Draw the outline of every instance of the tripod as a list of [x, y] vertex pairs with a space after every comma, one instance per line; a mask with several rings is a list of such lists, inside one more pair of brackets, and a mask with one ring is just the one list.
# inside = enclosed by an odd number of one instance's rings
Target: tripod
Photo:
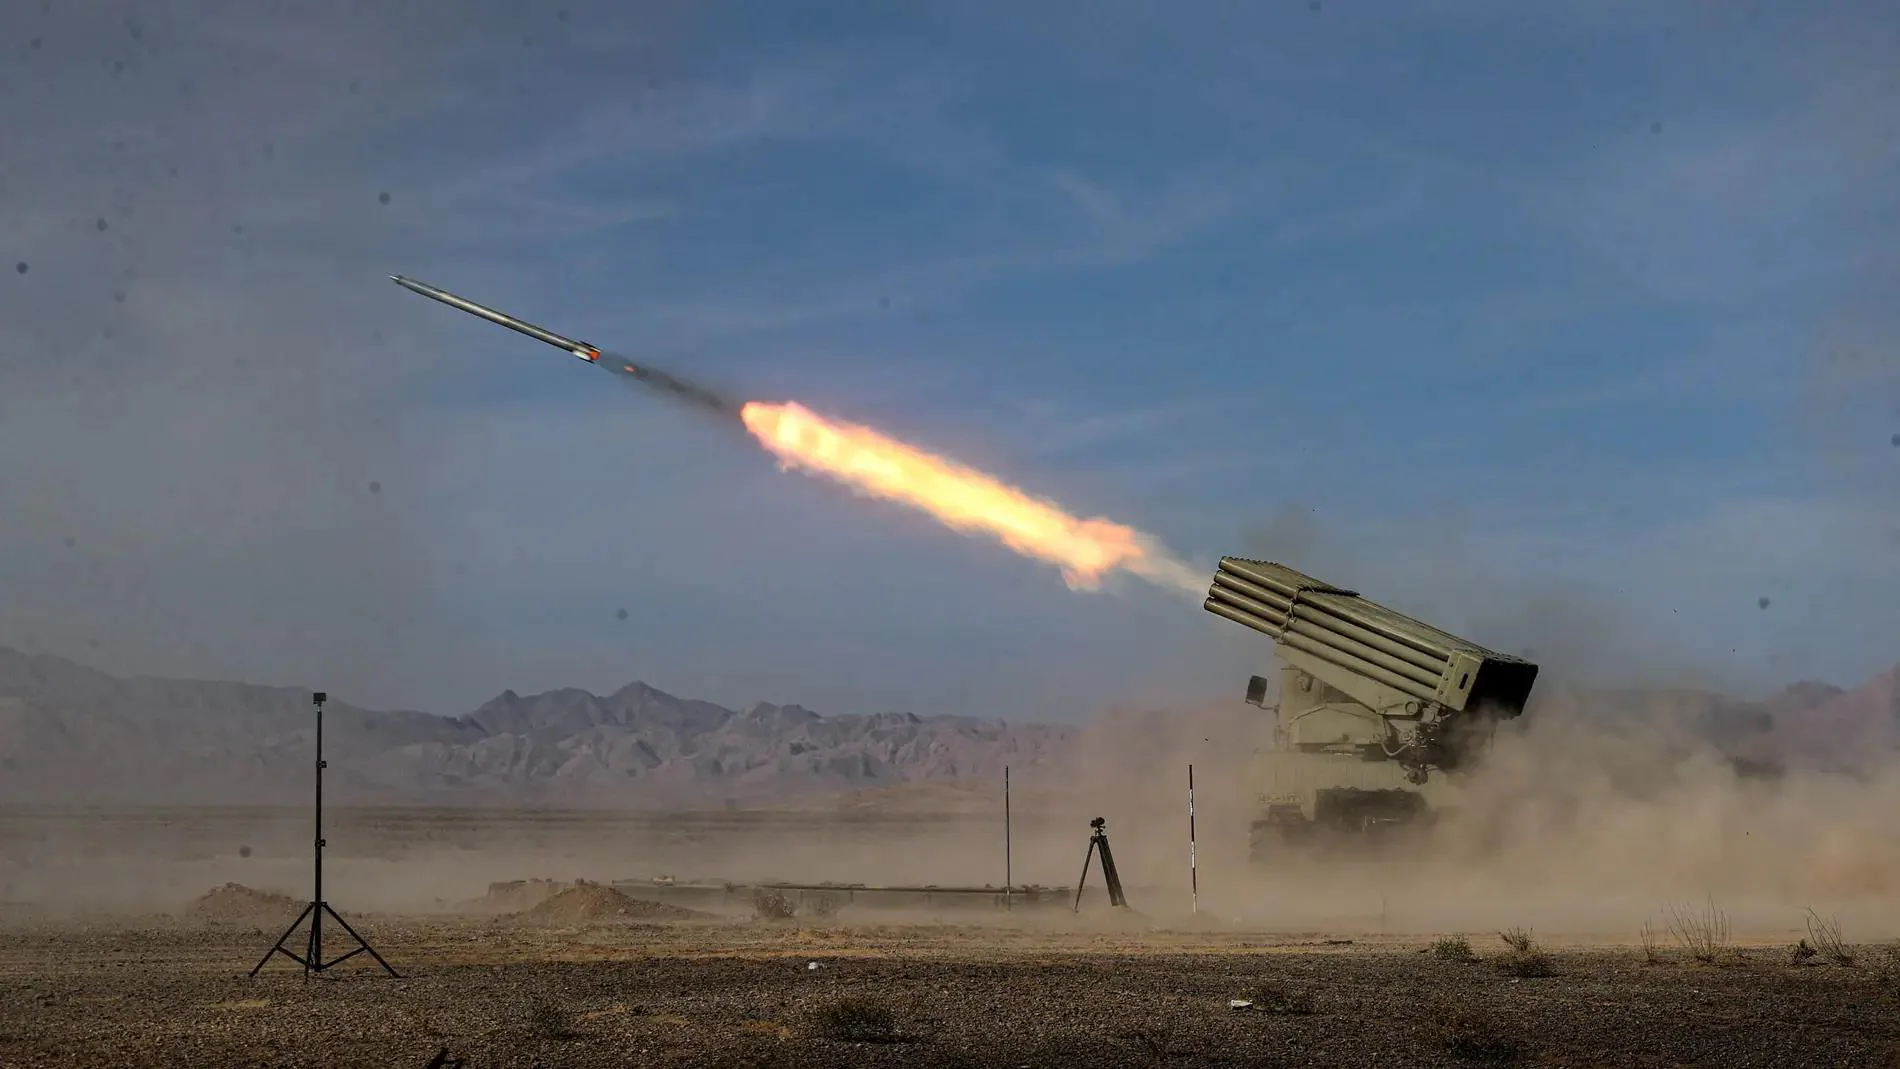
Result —
[[1081, 877], [1078, 882], [1075, 904], [1071, 912], [1078, 912], [1083, 888], [1090, 865], [1099, 849], [1100, 860], [1112, 907], [1127, 907], [1126, 901], [1105, 830], [1105, 818], [1097, 817], [1089, 823], [1092, 829]]
[[[312, 972], [321, 973], [365, 951], [393, 977], [401, 977], [324, 899], [322, 890], [323, 852], [326, 843], [322, 833], [322, 772], [327, 765], [322, 756], [322, 715], [327, 693], [319, 691], [311, 696], [316, 714], [314, 881], [313, 898], [275, 944], [249, 973], [253, 978], [273, 956], [280, 953], [303, 966], [306, 981]], [[322, 918], [326, 914], [356, 941], [357, 947], [328, 962], [323, 960], [321, 933]], [[307, 918], [310, 926], [301, 956], [285, 945]]]

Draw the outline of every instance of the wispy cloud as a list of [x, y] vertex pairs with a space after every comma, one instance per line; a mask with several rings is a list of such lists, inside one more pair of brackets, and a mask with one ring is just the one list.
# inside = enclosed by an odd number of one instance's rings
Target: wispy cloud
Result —
[[443, 192], [447, 198], [491, 195], [553, 184], [596, 168], [635, 174], [729, 149], [782, 140], [808, 140], [841, 133], [849, 117], [836, 108], [841, 98], [832, 71], [806, 63], [790, 63], [724, 82], [634, 87], [628, 95], [588, 101], [577, 114], [550, 131], [524, 131], [519, 150], [498, 156], [457, 176]]

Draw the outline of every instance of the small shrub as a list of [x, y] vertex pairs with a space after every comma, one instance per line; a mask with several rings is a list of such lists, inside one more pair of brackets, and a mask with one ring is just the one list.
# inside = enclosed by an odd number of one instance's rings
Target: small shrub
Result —
[[834, 917], [844, 905], [844, 896], [826, 892], [806, 898], [803, 903], [803, 907], [809, 916], [819, 919], [828, 919]]
[[1838, 965], [1850, 967], [1856, 964], [1857, 956], [1855, 949], [1844, 942], [1838, 920], [1831, 924], [1823, 920], [1810, 908], [1808, 912], [1807, 929], [1813, 941], [1813, 948], [1822, 956]]
[[1641, 946], [1643, 951], [1646, 964], [1655, 965], [1662, 963], [1658, 948], [1657, 933], [1651, 921], [1646, 918], [1640, 930]]
[[576, 1034], [572, 1017], [565, 1008], [546, 998], [536, 998], [529, 1007], [528, 1020], [531, 1031], [542, 1038], [553, 1039], [568, 1039]]
[[1500, 970], [1517, 977], [1543, 977], [1553, 975], [1553, 970], [1547, 955], [1536, 945], [1529, 932], [1518, 928], [1499, 933], [1509, 952], [1497, 963]]
[[1704, 909], [1668, 907], [1667, 926], [1673, 937], [1698, 961], [1712, 963], [1729, 952], [1729, 922], [1725, 913], [1715, 907], [1711, 898]]
[[753, 907], [756, 916], [767, 920], [788, 920], [793, 918], [797, 911], [797, 904], [792, 898], [776, 888], [759, 888], [753, 896]]
[[890, 1043], [898, 1038], [894, 1016], [888, 1008], [869, 1000], [852, 998], [839, 1001], [822, 1008], [817, 1017], [819, 1033], [828, 1038], [845, 1042]]
[[1431, 953], [1441, 959], [1460, 962], [1471, 962], [1475, 956], [1467, 938], [1461, 935], [1437, 939], [1430, 947]]
[[1460, 1009], [1439, 1022], [1438, 1038], [1445, 1050], [1455, 1058], [1464, 1061], [1492, 1064], [1504, 1064], [1516, 1060], [1522, 1051], [1522, 1044], [1497, 1026], [1493, 1021], [1473, 1011]]

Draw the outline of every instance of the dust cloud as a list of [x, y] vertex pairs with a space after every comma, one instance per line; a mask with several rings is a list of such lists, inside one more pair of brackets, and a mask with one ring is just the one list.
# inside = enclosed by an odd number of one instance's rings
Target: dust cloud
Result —
[[[1188, 709], [1112, 711], [1095, 721], [1060, 764], [1012, 769], [1010, 868], [1015, 884], [1073, 888], [1087, 850], [1090, 817], [1103, 816], [1131, 902], [1146, 923], [1275, 931], [1408, 935], [1527, 926], [1550, 937], [1633, 942], [1646, 919], [1662, 930], [1667, 909], [1713, 902], [1733, 920], [1737, 939], [1793, 942], [1808, 908], [1841, 920], [1856, 940], [1900, 935], [1900, 836], [1889, 816], [1900, 799], [1900, 761], [1853, 773], [1793, 768], [1777, 776], [1750, 775], [1664, 709], [1604, 709], [1614, 699], [1547, 695], [1522, 719], [1504, 728], [1483, 763], [1466, 778], [1438, 777], [1431, 788], [1445, 815], [1427, 835], [1383, 848], [1249, 862], [1247, 825], [1253, 813], [1246, 764], [1265, 734], [1264, 712], [1234, 702]], [[809, 807], [687, 813], [550, 812], [497, 809], [343, 809], [332, 815], [326, 893], [346, 909], [418, 913], [464, 909], [493, 882], [527, 879], [700, 883], [779, 881], [1001, 887], [1006, 869], [1001, 779], [993, 783], [924, 783], [891, 788], [863, 805], [822, 798]], [[204, 890], [230, 882], [302, 899], [309, 880], [307, 813], [263, 809], [69, 815], [10, 812], [1, 824], [6, 902], [43, 911], [175, 912]], [[1078, 917], [1049, 907], [1011, 919], [1018, 924], [1090, 927], [1106, 920], [1097, 896]], [[1194, 763], [1199, 913], [1190, 913], [1186, 766]], [[877, 915], [845, 916], [841, 923], [876, 922]], [[1086, 880], [1100, 895], [1099, 867]]]
[[1570, 898], [1577, 910], [1637, 909], [1712, 897], [1738, 920], [1787, 927], [1808, 906], [1851, 911], [1862, 923], [1890, 931], [1898, 917], [1888, 905], [1900, 883], [1900, 839], [1887, 816], [1900, 793], [1900, 762], [1889, 760], [1863, 776], [1797, 768], [1777, 777], [1748, 777], [1708, 746], [1688, 742], [1661, 729], [1604, 724], [1579, 714], [1544, 718], [1502, 738], [1481, 774], [1456, 794], [1457, 813], [1442, 830], [1434, 875], [1448, 891], [1471, 902], [1488, 900], [1514, 913]]
[[[1418, 841], [1320, 859], [1290, 855], [1266, 865], [1246, 865], [1241, 855], [1250, 808], [1242, 784], [1223, 781], [1237, 762], [1197, 767], [1202, 904], [1231, 919], [1294, 929], [1410, 932], [1489, 931], [1520, 924], [1551, 932], [1633, 938], [1646, 917], [1661, 930], [1666, 909], [1714, 901], [1734, 922], [1738, 936], [1773, 938], [1800, 930], [1806, 908], [1840, 916], [1865, 939], [1900, 932], [1900, 914], [1890, 905], [1900, 885], [1900, 837], [1889, 816], [1900, 797], [1900, 759], [1848, 773], [1796, 767], [1774, 776], [1751, 775], [1711, 744], [1658, 709], [1633, 717], [1608, 698], [1564, 695], [1538, 703], [1524, 718], [1504, 728], [1483, 763], [1470, 776], [1435, 778], [1432, 788], [1444, 816]], [[1152, 750], [1132, 741], [1120, 760], [1176, 765], [1136, 788], [1143, 797], [1117, 825], [1139, 878], [1169, 888], [1165, 900], [1185, 905], [1186, 857], [1184, 801], [1158, 781], [1175, 778], [1185, 753]], [[1157, 843], [1181, 844], [1155, 857]], [[1153, 805], [1172, 793], [1172, 806]]]

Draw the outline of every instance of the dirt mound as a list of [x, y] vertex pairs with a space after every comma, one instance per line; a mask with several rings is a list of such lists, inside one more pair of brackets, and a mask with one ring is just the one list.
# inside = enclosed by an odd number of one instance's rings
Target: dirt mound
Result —
[[186, 907], [185, 914], [192, 919], [222, 921], [287, 920], [303, 904], [283, 894], [258, 890], [233, 882], [215, 888], [196, 899]]
[[485, 897], [475, 904], [487, 909], [508, 912], [518, 912], [532, 908], [572, 886], [565, 882], [539, 878], [490, 883]]
[[555, 894], [519, 915], [527, 919], [546, 922], [567, 923], [621, 919], [658, 920], [706, 918], [708, 914], [662, 903], [632, 898], [610, 887], [578, 881], [574, 886]]

